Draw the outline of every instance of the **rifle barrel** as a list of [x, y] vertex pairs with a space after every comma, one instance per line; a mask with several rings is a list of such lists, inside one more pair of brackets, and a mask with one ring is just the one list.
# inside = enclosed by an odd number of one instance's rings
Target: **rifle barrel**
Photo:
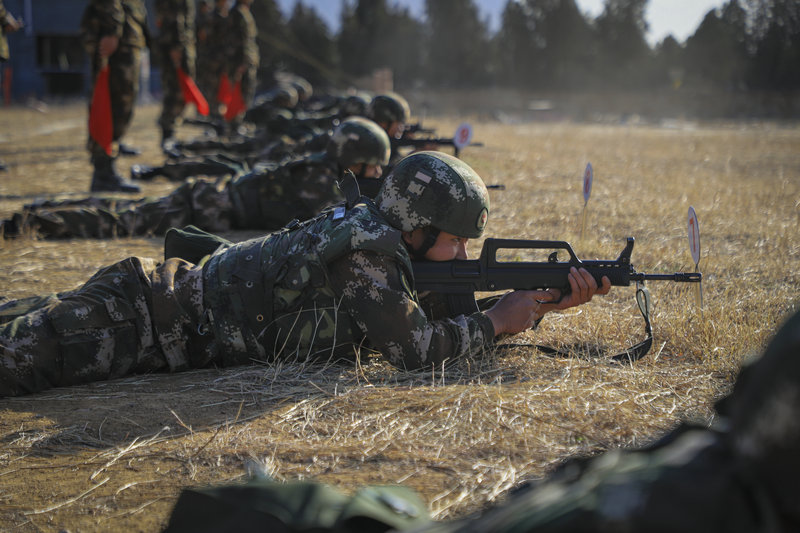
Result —
[[630, 276], [631, 281], [659, 280], [681, 282], [701, 282], [702, 278], [702, 273], [698, 272], [677, 272], [679, 273], [667, 274], [657, 274], [635, 273]]

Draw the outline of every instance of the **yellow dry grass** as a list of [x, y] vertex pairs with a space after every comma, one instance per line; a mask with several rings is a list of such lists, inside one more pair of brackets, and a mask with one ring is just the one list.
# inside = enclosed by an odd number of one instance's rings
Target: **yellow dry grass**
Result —
[[[697, 210], [701, 232], [704, 303], [697, 308], [693, 287], [651, 282], [655, 339], [652, 353], [636, 364], [613, 364], [589, 352], [615, 353], [643, 338], [642, 323], [635, 308], [633, 288], [621, 287], [581, 308], [546, 317], [537, 331], [510, 339], [517, 343], [543, 343], [575, 351], [572, 358], [549, 358], [527, 346], [513, 348], [484, 361], [462, 362], [453, 368], [427, 373], [402, 373], [373, 358], [356, 367], [290, 364], [193, 371], [176, 375], [147, 375], [0, 401], [0, 525], [18, 531], [156, 531], [164, 526], [181, 487], [240, 481], [256, 470], [280, 479], [317, 479], [349, 490], [366, 483], [404, 483], [420, 491], [437, 520], [461, 516], [497, 502], [522, 479], [541, 477], [567, 457], [650, 442], [685, 418], [707, 423], [714, 416], [713, 402], [728, 391], [743, 357], [758, 353], [783, 317], [795, 307], [799, 283], [800, 131], [794, 124], [674, 124], [670, 127], [552, 123], [507, 124], [472, 116], [476, 139], [486, 146], [466, 149], [462, 155], [490, 184], [503, 183], [507, 189], [491, 191], [490, 236], [569, 240], [582, 259], [616, 258], [629, 235], [637, 238], [632, 260], [638, 270], [661, 273], [695, 269], [687, 245], [687, 207]], [[41, 111], [5, 108], [0, 116], [0, 153], [11, 169], [0, 177], [0, 216], [5, 217], [33, 196], [60, 193], [75, 195], [87, 190], [90, 170], [84, 150], [85, 108], [69, 106]], [[163, 242], [157, 238], [51, 242], [27, 238], [0, 242], [0, 296], [16, 297], [74, 288], [100, 267], [131, 255], [160, 256]], [[139, 108], [129, 139], [146, 150], [136, 162], [159, 163], [155, 122], [157, 105]], [[594, 188], [586, 212], [586, 236], [579, 238], [583, 204], [581, 177], [587, 161], [595, 168]], [[464, 118], [426, 120], [446, 135]], [[166, 182], [145, 183], [146, 194], [165, 194], [174, 186]], [[197, 132], [184, 127], [179, 133], [186, 138]]]

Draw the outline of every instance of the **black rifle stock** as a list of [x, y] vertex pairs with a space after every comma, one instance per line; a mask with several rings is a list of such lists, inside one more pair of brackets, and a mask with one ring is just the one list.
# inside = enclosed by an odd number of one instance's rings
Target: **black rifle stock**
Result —
[[[457, 260], [441, 262], [427, 261], [413, 261], [414, 285], [418, 293], [433, 292], [444, 298], [448, 316], [473, 313], [479, 310], [474, 293], [510, 290], [541, 290], [553, 288], [561, 290], [563, 295], [570, 291], [568, 276], [571, 267], [584, 268], [601, 284], [604, 276], [608, 277], [613, 286], [627, 286], [637, 282], [642, 283], [648, 280], [661, 280], [679, 282], [701, 282], [702, 274], [698, 272], [681, 272], [670, 274], [649, 274], [636, 271], [630, 261], [635, 239], [628, 236], [626, 246], [616, 260], [580, 261], [568, 242], [513, 239], [485, 239], [479, 259], [470, 260]], [[635, 360], [645, 356], [653, 342], [647, 306], [640, 303], [640, 309], [645, 320], [645, 329], [649, 338], [623, 353], [612, 358], [616, 360]], [[546, 261], [505, 261], [497, 257], [500, 250], [553, 250]], [[558, 253], [563, 250], [567, 254], [566, 260], [560, 260]], [[548, 347], [538, 347], [550, 353], [558, 352]], [[430, 316], [435, 319], [442, 316]]]

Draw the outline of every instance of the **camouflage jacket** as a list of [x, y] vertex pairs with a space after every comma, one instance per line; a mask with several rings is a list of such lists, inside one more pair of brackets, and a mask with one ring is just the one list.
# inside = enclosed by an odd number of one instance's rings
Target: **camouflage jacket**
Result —
[[232, 72], [242, 65], [249, 67], [258, 67], [260, 60], [257, 42], [257, 30], [255, 22], [249, 8], [237, 5], [229, 12], [226, 43], [229, 48], [228, 60]]
[[155, 40], [156, 44], [164, 50], [177, 49], [194, 54], [195, 44], [195, 8], [193, 0], [155, 0], [155, 23], [158, 30], [158, 34]]
[[217, 360], [226, 365], [241, 364], [252, 359], [297, 358], [338, 358], [353, 354], [363, 347], [378, 351], [395, 366], [412, 369], [441, 365], [445, 361], [478, 353], [494, 344], [494, 330], [490, 319], [481, 312], [431, 322], [421, 308], [416, 295], [410, 260], [399, 231], [388, 224], [371, 201], [362, 198], [362, 202], [350, 209], [338, 205], [301, 224], [296, 224], [266, 237], [250, 240], [216, 252], [206, 263], [204, 269], [204, 295], [207, 312], [207, 328], [213, 331], [221, 355]]
[[258, 166], [251, 172], [232, 179], [228, 186], [236, 227], [241, 228], [271, 229], [280, 228], [293, 219], [305, 220], [318, 214], [325, 208], [343, 200], [337, 185], [338, 172], [336, 165], [323, 153], [317, 153], [288, 162], [277, 168], [272, 165]]
[[149, 40], [146, 17], [146, 8], [143, 0], [90, 0], [83, 13], [81, 24], [81, 38], [87, 52], [92, 56], [96, 53], [98, 42], [102, 37], [115, 35], [120, 38], [119, 47], [142, 48], [147, 47]]
[[4, 29], [6, 18], [7, 20], [8, 13], [3, 4], [3, 0], [0, 0], [0, 61], [7, 61], [10, 57], [8, 44], [5, 36]]

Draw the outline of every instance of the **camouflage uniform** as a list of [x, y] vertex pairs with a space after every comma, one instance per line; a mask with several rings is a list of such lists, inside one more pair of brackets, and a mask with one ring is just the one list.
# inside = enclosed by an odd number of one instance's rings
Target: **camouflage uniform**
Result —
[[351, 356], [363, 347], [379, 351], [394, 365], [410, 369], [441, 365], [445, 361], [481, 352], [492, 345], [494, 330], [490, 319], [482, 313], [429, 322], [416, 299], [410, 261], [399, 230], [391, 226], [370, 200], [349, 208], [335, 207], [306, 222], [215, 252], [201, 268], [174, 257], [155, 269], [152, 262], [132, 257], [102, 271], [82, 287], [0, 327], [0, 395], [10, 395], [162, 368], [177, 370], [214, 364], [227, 366], [278, 358], [335, 358]]
[[[182, 68], [186, 74], [194, 79], [195, 73], [195, 11], [194, 0], [156, 0], [155, 5], [157, 36], [155, 40], [158, 57], [160, 63], [163, 98], [162, 112], [158, 121], [162, 131], [162, 139], [167, 139], [173, 136], [176, 119], [181, 115], [185, 106], [185, 100], [178, 80], [177, 67]], [[176, 50], [181, 52], [180, 65], [174, 65], [171, 53]]]
[[[250, 1], [244, 2], [238, 1], [229, 12], [226, 39], [225, 38], [229, 51], [227, 58], [229, 79], [234, 84], [241, 79], [241, 87], [242, 97], [246, 107], [252, 105], [256, 87], [256, 76], [260, 60], [257, 42], [257, 30], [255, 22], [249, 8]], [[241, 67], [245, 69], [240, 79], [238, 71]]]
[[211, 117], [221, 118], [220, 104], [217, 98], [221, 76], [225, 69], [226, 61], [226, 42], [228, 18], [228, 10], [226, 4], [218, 0], [211, 14], [203, 19], [202, 27], [198, 27], [198, 52], [197, 63], [198, 85], [209, 104]]
[[[141, 56], [142, 49], [147, 45], [146, 11], [143, 0], [90, 0], [83, 14], [81, 25], [81, 37], [85, 48], [92, 61], [92, 75], [94, 80], [102, 67], [97, 45], [102, 37], [115, 35], [120, 38], [118, 48], [108, 59], [113, 132], [113, 140], [116, 144], [126, 132], [132, 118], [136, 98], [138, 93]], [[102, 147], [89, 137], [88, 148], [94, 162], [101, 160], [105, 162], [107, 155]]]
[[205, 178], [189, 179], [169, 195], [158, 198], [146, 198], [135, 200], [93, 197], [79, 200], [49, 201], [29, 205], [4, 224], [6, 236], [12, 236], [29, 228], [45, 238], [110, 238], [123, 236], [164, 234], [169, 228], [192, 224], [208, 231], [227, 231], [233, 229], [277, 229], [295, 218], [303, 220], [314, 216], [324, 208], [342, 200], [336, 184], [338, 173], [336, 163], [323, 154], [314, 154], [303, 159], [292, 161], [277, 168], [273, 165], [263, 165], [244, 175], [216, 180]]
[[[0, 0], [0, 63], [7, 61], [10, 59], [9, 49], [7, 39], [4, 30], [5, 23], [9, 14], [5, 8], [2, 0]], [[1, 75], [0, 79], [2, 79]]]

